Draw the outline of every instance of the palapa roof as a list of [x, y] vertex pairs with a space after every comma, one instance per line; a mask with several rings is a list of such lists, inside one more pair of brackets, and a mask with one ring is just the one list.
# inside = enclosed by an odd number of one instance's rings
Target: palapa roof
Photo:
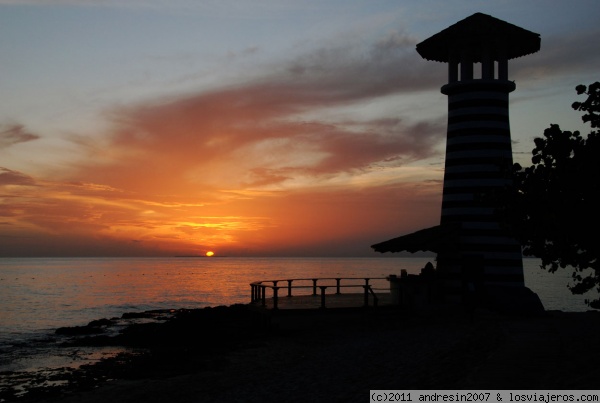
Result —
[[461, 227], [461, 223], [449, 223], [428, 228], [382, 242], [371, 246], [376, 252], [384, 253], [387, 252], [398, 252], [407, 251], [413, 253], [420, 251], [431, 251], [437, 253], [443, 250], [455, 249]]
[[506, 51], [505, 56], [508, 60], [534, 53], [540, 49], [541, 41], [540, 35], [501, 20], [483, 13], [476, 13], [443, 30], [418, 44], [416, 50], [424, 59], [448, 63], [451, 51], [459, 51], [470, 48], [473, 63], [482, 62], [484, 48], [490, 49], [493, 60], [499, 60], [500, 51]]

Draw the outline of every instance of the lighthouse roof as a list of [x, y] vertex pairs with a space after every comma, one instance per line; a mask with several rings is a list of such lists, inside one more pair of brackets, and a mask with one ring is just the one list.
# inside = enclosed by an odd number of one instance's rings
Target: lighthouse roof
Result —
[[481, 62], [485, 49], [490, 52], [494, 61], [501, 58], [512, 59], [537, 52], [540, 48], [541, 40], [539, 34], [532, 32], [483, 13], [475, 13], [425, 40], [417, 45], [417, 51], [424, 59], [441, 62], [448, 62], [450, 57], [453, 52], [458, 55], [464, 50], [470, 51], [473, 63]]

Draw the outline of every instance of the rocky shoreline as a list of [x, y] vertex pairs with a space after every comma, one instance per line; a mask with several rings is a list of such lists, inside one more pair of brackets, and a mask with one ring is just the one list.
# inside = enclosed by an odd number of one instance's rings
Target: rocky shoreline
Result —
[[[59, 345], [63, 348], [96, 348], [117, 347], [126, 351], [90, 364], [85, 364], [77, 367], [43, 368], [37, 371], [7, 371], [0, 374], [0, 402], [33, 402], [59, 399], [72, 391], [94, 389], [106, 382], [118, 379], [138, 379], [157, 376], [179, 374], [209, 366], [214, 366], [221, 356], [250, 344], [255, 337], [267, 336], [269, 326], [263, 326], [264, 314], [246, 305], [233, 305], [199, 309], [159, 310], [143, 312], [124, 313], [120, 318], [94, 320], [83, 326], [62, 327], [55, 330], [55, 335], [65, 339]], [[55, 343], [55, 339], [49, 339], [47, 343]]]
[[[478, 311], [473, 318], [464, 312], [441, 309], [423, 312], [405, 311], [397, 309], [363, 309], [273, 313], [255, 309], [247, 304], [191, 310], [157, 311], [138, 314], [140, 321], [110, 333], [119, 321], [114, 319], [102, 319], [81, 327], [61, 328], [57, 332], [70, 337], [64, 346], [117, 346], [129, 348], [129, 352], [72, 370], [65, 368], [31, 381], [27, 393], [21, 395], [9, 387], [2, 390], [0, 402], [105, 402], [288, 401], [367, 401], [369, 389], [596, 389], [600, 370], [597, 365], [600, 354], [600, 314], [596, 312], [580, 313], [547, 312], [536, 317], [513, 317]], [[2, 374], [3, 378], [15, 377], [15, 382], [21, 374]]]

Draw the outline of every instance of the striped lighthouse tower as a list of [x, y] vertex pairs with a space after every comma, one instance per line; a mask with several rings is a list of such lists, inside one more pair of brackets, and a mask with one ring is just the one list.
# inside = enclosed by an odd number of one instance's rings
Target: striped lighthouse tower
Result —
[[440, 225], [450, 224], [459, 228], [455, 247], [439, 252], [437, 258], [437, 271], [443, 279], [447, 295], [465, 296], [465, 290], [486, 289], [514, 290], [524, 286], [521, 246], [501, 224], [496, 212], [499, 193], [511, 186], [510, 170], [513, 164], [509, 118], [509, 93], [515, 90], [515, 84], [508, 79], [508, 60], [537, 52], [540, 48], [540, 36], [536, 34], [485, 14], [476, 13], [418, 44], [417, 51], [424, 59], [448, 63], [448, 83], [441, 88], [441, 92], [448, 96], [448, 124], [441, 218]]

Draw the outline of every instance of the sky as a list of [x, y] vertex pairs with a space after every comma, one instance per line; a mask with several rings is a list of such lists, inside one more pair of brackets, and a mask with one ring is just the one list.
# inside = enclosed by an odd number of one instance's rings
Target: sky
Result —
[[595, 0], [493, 0], [489, 1], [379, 0], [0, 0], [0, 256], [151, 256], [202, 255], [213, 250], [216, 256], [380, 256], [369, 245], [439, 224], [446, 134], [447, 99], [439, 90], [447, 81], [447, 65], [423, 60], [415, 50], [417, 43], [479, 11], [542, 35], [540, 52], [509, 61], [509, 77], [518, 87], [509, 97], [514, 161], [529, 166], [533, 140], [553, 123], [565, 130], [590, 131], [570, 105], [579, 99], [574, 86], [600, 81], [600, 4]]

